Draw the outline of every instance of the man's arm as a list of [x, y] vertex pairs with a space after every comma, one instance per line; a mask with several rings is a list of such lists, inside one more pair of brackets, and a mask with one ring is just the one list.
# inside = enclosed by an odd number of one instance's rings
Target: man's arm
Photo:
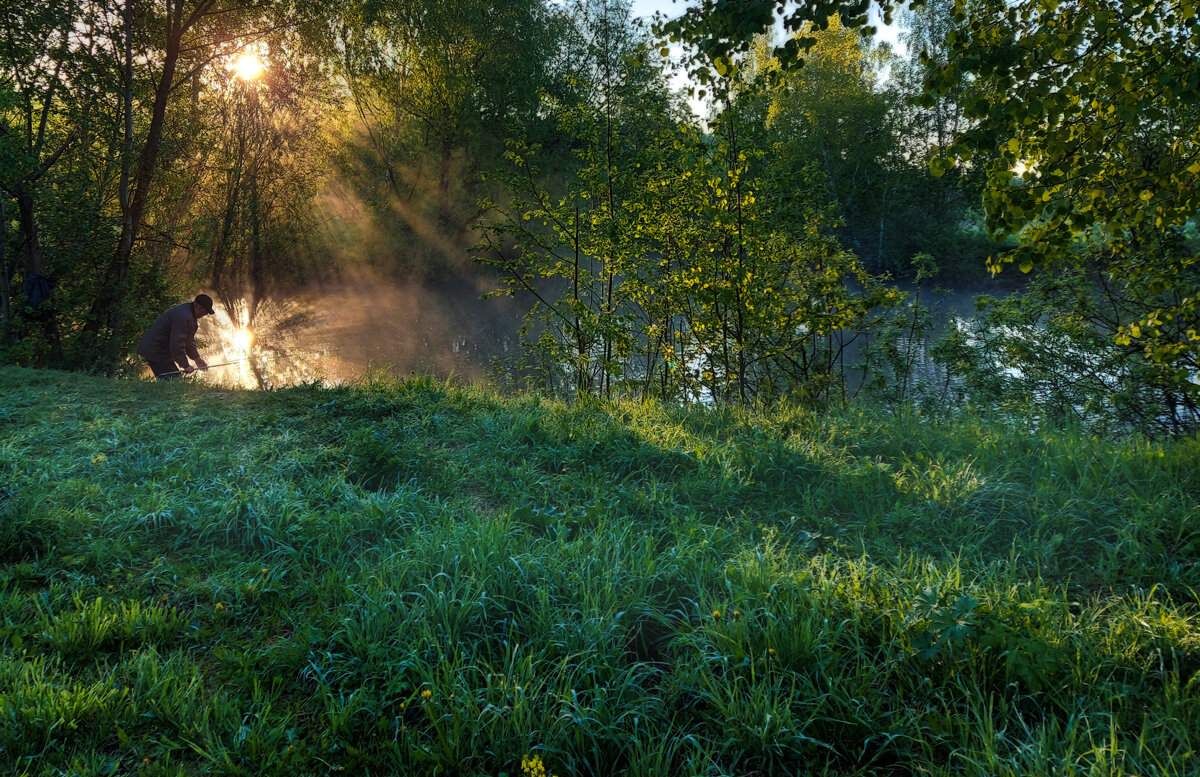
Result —
[[187, 338], [185, 346], [187, 355], [191, 357], [195, 361], [202, 366], [203, 360], [199, 354], [195, 344], [194, 335], [189, 334]]
[[187, 359], [189, 353], [194, 355], [196, 350], [187, 324], [181, 321], [178, 316], [172, 316], [168, 344], [169, 353], [173, 361], [182, 368], [185, 373], [190, 373], [193, 369]]
[[191, 322], [189, 320], [189, 326], [185, 327], [187, 332], [187, 336], [185, 346], [186, 352], [196, 363], [196, 369], [203, 369], [207, 367], [207, 363], [199, 354], [196, 346], [194, 337], [195, 333], [190, 326]]

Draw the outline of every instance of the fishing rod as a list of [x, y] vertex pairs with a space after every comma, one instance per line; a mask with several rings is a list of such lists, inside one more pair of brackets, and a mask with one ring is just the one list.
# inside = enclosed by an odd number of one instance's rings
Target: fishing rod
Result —
[[[194, 371], [208, 370], [209, 369], [237, 364], [247, 361], [247, 359], [241, 359], [232, 361], [210, 365], [203, 368], [198, 368]], [[183, 374], [184, 370], [177, 370], [169, 372], [163, 373], [156, 376], [160, 378]]]

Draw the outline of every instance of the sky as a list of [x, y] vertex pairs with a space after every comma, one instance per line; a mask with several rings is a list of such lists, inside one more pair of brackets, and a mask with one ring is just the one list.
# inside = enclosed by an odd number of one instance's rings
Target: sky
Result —
[[[650, 17], [656, 12], [661, 12], [670, 17], [679, 15], [686, 6], [684, 0], [632, 0], [632, 12], [637, 16]], [[889, 42], [902, 53], [903, 49], [897, 38], [899, 29], [896, 25], [883, 25], [877, 10], [873, 7], [871, 11], [872, 20], [878, 30], [877, 39]]]
[[[635, 16], [651, 18], [656, 12], [661, 12], [669, 18], [679, 15], [687, 5], [686, 0], [632, 0], [631, 6]], [[884, 25], [876, 8], [873, 5], [870, 12], [872, 24], [877, 28], [876, 40], [889, 43], [897, 54], [901, 55], [905, 54], [905, 46], [898, 38], [900, 28], [896, 24]], [[699, 116], [705, 116], [707, 109], [700, 100], [693, 98], [689, 102], [694, 113]], [[672, 81], [673, 88], [682, 90], [687, 88], [687, 76], [679, 72]], [[672, 59], [677, 56], [677, 46], [672, 45]]]

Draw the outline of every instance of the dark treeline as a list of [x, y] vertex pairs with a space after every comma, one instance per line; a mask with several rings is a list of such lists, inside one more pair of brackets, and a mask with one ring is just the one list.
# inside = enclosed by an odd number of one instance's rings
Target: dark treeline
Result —
[[[941, 408], [967, 402], [1055, 421], [1077, 418], [1101, 428], [1180, 432], [1195, 426], [1197, 312], [1196, 233], [1200, 81], [1184, 64], [1196, 57], [1197, 19], [1176, 3], [1085, 0], [1029, 6], [992, 0], [934, 0], [902, 12], [906, 56], [871, 42], [861, 6], [814, 7], [755, 0], [733, 17], [707, 0], [651, 31], [617, 0], [503, 0], [244, 3], [231, 0], [55, 0], [34, 4], [0, 0], [0, 358], [12, 363], [126, 375], [138, 367], [130, 355], [143, 328], [166, 305], [203, 286], [250, 322], [260, 302], [306, 284], [366, 270], [385, 278], [455, 277], [481, 265], [530, 301], [525, 356], [508, 374], [567, 395], [654, 397], [670, 401], [840, 403], [863, 393], [878, 401]], [[979, 278], [1008, 264], [1031, 276], [1022, 292], [985, 304], [985, 318], [933, 338], [929, 288]], [[672, 88], [668, 41], [680, 42], [693, 90], [710, 107], [702, 120]], [[769, 40], [772, 18], [784, 18], [785, 40]]]

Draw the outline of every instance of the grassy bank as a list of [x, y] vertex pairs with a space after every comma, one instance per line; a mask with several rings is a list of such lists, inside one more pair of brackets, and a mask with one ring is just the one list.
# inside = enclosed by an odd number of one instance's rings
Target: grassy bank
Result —
[[1069, 434], [1036, 434], [968, 419], [939, 424], [858, 412], [818, 417], [798, 410], [756, 414], [623, 405], [571, 406], [420, 381], [254, 393], [0, 369], [0, 774], [351, 774], [558, 775], [1013, 774], [1200, 774], [1200, 443], [1111, 443]]

